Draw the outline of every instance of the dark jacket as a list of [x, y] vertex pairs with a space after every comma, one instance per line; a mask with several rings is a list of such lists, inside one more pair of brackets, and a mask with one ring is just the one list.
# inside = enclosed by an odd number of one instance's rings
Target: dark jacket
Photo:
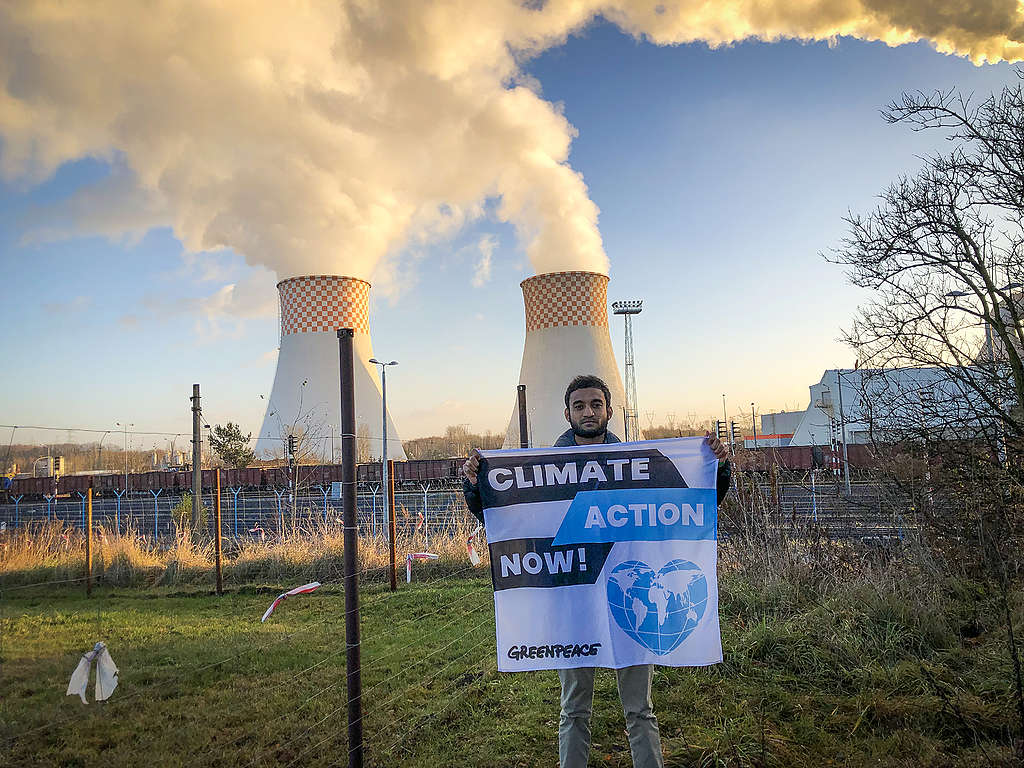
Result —
[[[471, 484], [467, 479], [463, 478], [463, 490], [466, 503], [470, 512], [482, 522], [484, 521], [482, 503], [478, 484]], [[719, 505], [729, 490], [731, 478], [731, 465], [727, 460], [719, 463], [717, 478], [717, 498]], [[577, 444], [571, 428], [559, 436], [552, 447], [569, 447]], [[618, 443], [622, 441], [613, 433], [606, 430], [604, 443]]]

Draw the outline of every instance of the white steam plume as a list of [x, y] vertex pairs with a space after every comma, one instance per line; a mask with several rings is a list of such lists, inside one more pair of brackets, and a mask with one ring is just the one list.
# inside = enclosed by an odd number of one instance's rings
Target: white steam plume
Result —
[[[368, 278], [381, 258], [410, 240], [444, 235], [481, 213], [483, 200], [499, 198], [498, 216], [513, 223], [537, 272], [567, 269], [607, 271], [595, 206], [580, 175], [567, 162], [574, 129], [520, 72], [523, 60], [555, 45], [600, 14], [633, 35], [664, 45], [700, 41], [716, 46], [748, 38], [821, 40], [846, 35], [894, 44], [927, 38], [940, 51], [964, 55], [977, 62], [1021, 59], [1023, 34], [1017, 0], [725, 0], [718, 2], [443, 0], [185, 1], [135, 3], [116, 0], [0, 1], [0, 171], [6, 179], [44, 180], [63, 162], [87, 156], [104, 157], [129, 170], [146, 202], [123, 226], [129, 229], [159, 212], [191, 251], [229, 247], [282, 276], [336, 272]], [[106, 231], [117, 223], [78, 210], [79, 221], [101, 220]]]

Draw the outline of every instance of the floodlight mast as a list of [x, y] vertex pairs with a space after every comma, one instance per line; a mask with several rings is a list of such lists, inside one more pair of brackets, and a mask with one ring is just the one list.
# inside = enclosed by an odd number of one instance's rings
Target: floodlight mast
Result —
[[639, 438], [638, 413], [631, 320], [632, 316], [640, 314], [642, 310], [642, 300], [627, 300], [612, 302], [613, 314], [624, 316], [625, 335], [624, 350], [625, 372], [625, 390], [626, 402], [623, 409], [624, 415], [625, 442], [635, 441]]

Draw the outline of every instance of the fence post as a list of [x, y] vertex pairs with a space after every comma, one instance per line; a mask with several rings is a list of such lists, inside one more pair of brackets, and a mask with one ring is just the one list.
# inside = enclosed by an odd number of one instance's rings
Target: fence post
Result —
[[[215, 474], [215, 487], [216, 491], [215, 502], [215, 534], [214, 538], [215, 542], [216, 582], [216, 591], [218, 595], [222, 595], [223, 591], [222, 578], [222, 544], [221, 521], [221, 494], [220, 469], [216, 467]], [[237, 538], [237, 507], [236, 509], [235, 524]]]
[[[76, 491], [76, 492], [80, 498], [81, 506], [81, 527], [84, 528], [86, 520], [86, 495], [81, 493], [80, 491]], [[16, 507], [16, 513], [17, 511], [17, 505]]]
[[429, 529], [428, 506], [428, 493], [431, 487], [429, 481], [424, 488], [423, 486], [423, 519], [425, 542], [425, 548], [429, 550]]
[[282, 506], [282, 497], [285, 492], [284, 490], [278, 491], [277, 489], [273, 489], [277, 499], [278, 522], [279, 526], [279, 534], [282, 540], [284, 539], [284, 516]]
[[14, 527], [18, 527], [19, 523], [19, 508], [20, 500], [23, 498], [24, 494], [22, 494], [15, 497], [13, 497], [15, 502], [15, 512]]
[[520, 448], [529, 448], [526, 393], [527, 388], [525, 384], [521, 384], [517, 386], [517, 405], [519, 425], [520, 443]]
[[[242, 490], [241, 486], [237, 488], [229, 488], [233, 494], [233, 535], [237, 540], [238, 534], [238, 518], [237, 501], [238, 495]], [[220, 495], [220, 491], [218, 486], [218, 499]], [[219, 473], [218, 475], [218, 483], [219, 481]]]
[[92, 588], [92, 552], [91, 548], [92, 534], [92, 484], [90, 478], [90, 484], [87, 490], [87, 511], [85, 533], [86, 537], [85, 542], [85, 550], [86, 590], [87, 596], [91, 596]]
[[[151, 488], [150, 491], [154, 498], [154, 510], [155, 514], [154, 529], [154, 539], [158, 539], [158, 525], [159, 517], [158, 502], [157, 500], [163, 489], [161, 488], [154, 492]], [[195, 519], [194, 514], [192, 519]]]
[[51, 523], [51, 502], [54, 500], [54, 496], [48, 495], [44, 495], [44, 499], [46, 500], [47, 504], [47, 523]]
[[812, 468], [811, 473], [812, 506], [812, 514], [813, 522], [816, 523], [818, 518], [817, 513], [817, 501], [816, 494], [815, 473]]
[[373, 536], [377, 537], [377, 503], [376, 498], [377, 490], [377, 486], [370, 486], [372, 497], [371, 531]]
[[358, 545], [356, 479], [355, 413], [353, 343], [353, 329], [339, 329], [340, 406], [342, 442], [344, 540], [344, 593], [346, 613], [346, 655], [349, 768], [363, 768], [363, 724], [361, 679], [359, 599], [357, 567], [358, 559]]
[[114, 489], [114, 493], [116, 497], [117, 501], [116, 506], [116, 528], [120, 534], [120, 524], [121, 502], [121, 498], [127, 492], [119, 489]]
[[388, 459], [388, 471], [387, 514], [389, 530], [390, 585], [391, 591], [396, 591], [397, 587], [396, 568], [396, 531], [395, 508], [394, 471], [393, 460]]
[[324, 497], [324, 523], [326, 527], [328, 520], [328, 498], [330, 491], [330, 486], [319, 485], [317, 486], [320, 490]]

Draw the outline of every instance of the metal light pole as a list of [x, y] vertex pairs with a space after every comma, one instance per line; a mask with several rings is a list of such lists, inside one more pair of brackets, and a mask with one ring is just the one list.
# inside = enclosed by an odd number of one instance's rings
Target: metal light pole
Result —
[[631, 323], [632, 316], [640, 314], [642, 310], [642, 300], [613, 301], [613, 314], [624, 315], [624, 327], [625, 395], [626, 401], [624, 409], [624, 437], [626, 442], [634, 441], [639, 438], [639, 432], [633, 342]]
[[370, 363], [380, 366], [382, 393], [382, 468], [382, 484], [384, 499], [385, 530], [389, 530], [390, 519], [388, 500], [389, 488], [388, 479], [387, 428], [386, 381], [386, 367], [396, 365], [398, 361], [383, 362], [371, 357]]
[[757, 449], [757, 436], [756, 425], [755, 410], [755, 406], [754, 402], [751, 402], [752, 424], [753, 432], [754, 448]]
[[136, 426], [132, 423], [123, 424], [119, 422], [115, 422], [116, 426], [122, 427], [124, 434], [125, 479], [125, 492], [128, 492], [128, 459], [127, 436], [127, 428]]

